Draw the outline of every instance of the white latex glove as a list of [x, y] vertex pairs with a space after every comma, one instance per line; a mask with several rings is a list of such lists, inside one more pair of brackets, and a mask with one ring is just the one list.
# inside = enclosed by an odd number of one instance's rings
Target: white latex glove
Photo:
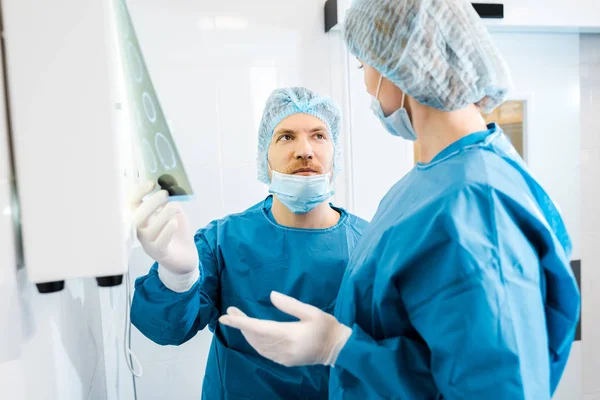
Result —
[[136, 186], [132, 197], [133, 221], [140, 243], [146, 253], [159, 264], [159, 277], [169, 289], [180, 292], [188, 290], [199, 277], [199, 258], [194, 239], [194, 233], [187, 217], [179, 203], [174, 202], [168, 203], [168, 193], [164, 190], [154, 193], [144, 201], [141, 200], [148, 194], [154, 190], [155, 184], [151, 182], [145, 182]]
[[226, 314], [219, 319], [220, 323], [240, 330], [248, 342], [261, 356], [288, 367], [319, 364], [333, 366], [341, 350], [353, 332], [350, 328], [338, 322], [335, 317], [313, 306], [301, 302], [293, 298], [277, 292], [271, 292], [271, 301], [278, 309], [299, 319], [297, 322], [278, 322], [251, 318], [235, 307], [229, 307]]

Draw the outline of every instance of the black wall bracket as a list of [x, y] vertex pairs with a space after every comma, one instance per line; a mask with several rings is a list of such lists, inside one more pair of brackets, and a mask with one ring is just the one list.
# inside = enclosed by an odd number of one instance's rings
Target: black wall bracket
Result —
[[[483, 19], [504, 19], [504, 4], [498, 3], [472, 3], [472, 4], [479, 16]], [[338, 0], [327, 0], [324, 5], [325, 25], [325, 33], [329, 32], [332, 28], [338, 24]]]
[[[572, 260], [570, 264], [573, 272], [576, 279], [577, 283], [580, 293], [581, 293], [581, 260]], [[581, 313], [580, 313], [578, 325], [577, 326], [574, 340], [577, 341], [582, 340], [581, 329], [581, 323], [582, 325], [581, 317]]]
[[338, 15], [337, 11], [338, 9], [337, 4], [337, 0], [327, 0], [324, 7], [325, 17], [325, 33], [329, 32], [338, 22]]
[[479, 16], [483, 19], [504, 19], [504, 5], [497, 3], [472, 3], [472, 4]]

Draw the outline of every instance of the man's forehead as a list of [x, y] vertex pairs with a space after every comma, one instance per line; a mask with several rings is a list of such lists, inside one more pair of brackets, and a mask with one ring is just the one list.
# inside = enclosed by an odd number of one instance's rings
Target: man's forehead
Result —
[[274, 132], [276, 133], [282, 131], [306, 131], [327, 130], [327, 125], [323, 121], [316, 117], [308, 114], [302, 114], [294, 114], [286, 118], [279, 123], [275, 128]]

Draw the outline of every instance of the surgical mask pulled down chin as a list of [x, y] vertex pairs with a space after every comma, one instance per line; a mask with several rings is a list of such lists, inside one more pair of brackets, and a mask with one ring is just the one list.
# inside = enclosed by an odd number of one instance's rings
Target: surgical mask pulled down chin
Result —
[[330, 198], [335, 193], [331, 188], [331, 173], [312, 176], [302, 176], [283, 174], [272, 170], [272, 177], [269, 192], [274, 195], [291, 211], [296, 214], [302, 214], [307, 213], [323, 202]]
[[409, 118], [406, 108], [404, 108], [404, 101], [405, 95], [403, 92], [402, 103], [400, 108], [390, 115], [386, 117], [379, 102], [378, 97], [383, 77], [381, 74], [380, 77], [375, 95], [371, 101], [371, 108], [388, 132], [391, 134], [414, 142], [417, 138]]

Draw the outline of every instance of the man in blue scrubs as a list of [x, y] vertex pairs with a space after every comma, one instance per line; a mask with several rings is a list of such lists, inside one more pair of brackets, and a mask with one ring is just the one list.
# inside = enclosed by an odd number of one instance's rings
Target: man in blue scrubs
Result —
[[304, 88], [276, 89], [267, 101], [259, 131], [258, 160], [258, 179], [269, 186], [272, 195], [245, 211], [212, 222], [194, 235], [187, 218], [177, 203], [167, 203], [167, 192], [159, 191], [141, 200], [154, 189], [152, 183], [139, 186], [134, 217], [138, 237], [144, 249], [156, 262], [147, 275], [137, 279], [131, 312], [132, 323], [148, 338], [161, 345], [181, 345], [207, 326], [214, 334], [204, 379], [202, 399], [326, 399], [328, 395], [329, 367], [318, 365], [288, 368], [259, 356], [237, 330], [219, 325], [216, 321], [231, 305], [247, 310], [260, 317], [280, 321], [290, 321], [289, 317], [272, 308], [268, 297], [274, 288], [314, 305], [326, 313], [333, 313], [336, 298], [349, 256], [368, 223], [327, 202], [333, 194], [331, 182], [337, 171], [339, 153], [340, 111], [330, 99], [318, 96]]
[[567, 362], [579, 314], [580, 296], [570, 267], [571, 243], [562, 218], [552, 200], [530, 172], [498, 125], [485, 125], [479, 111], [490, 112], [503, 102], [511, 85], [508, 70], [470, 2], [463, 0], [355, 0], [345, 16], [345, 37], [348, 48], [362, 63], [367, 91], [373, 96], [372, 109], [390, 134], [419, 142], [418, 164], [388, 192], [350, 260], [333, 317], [274, 288], [271, 300], [278, 309], [300, 320], [289, 325], [266, 320], [249, 309], [231, 308], [220, 322], [240, 329], [251, 345], [263, 356], [285, 365], [332, 365], [330, 399], [551, 399]]

